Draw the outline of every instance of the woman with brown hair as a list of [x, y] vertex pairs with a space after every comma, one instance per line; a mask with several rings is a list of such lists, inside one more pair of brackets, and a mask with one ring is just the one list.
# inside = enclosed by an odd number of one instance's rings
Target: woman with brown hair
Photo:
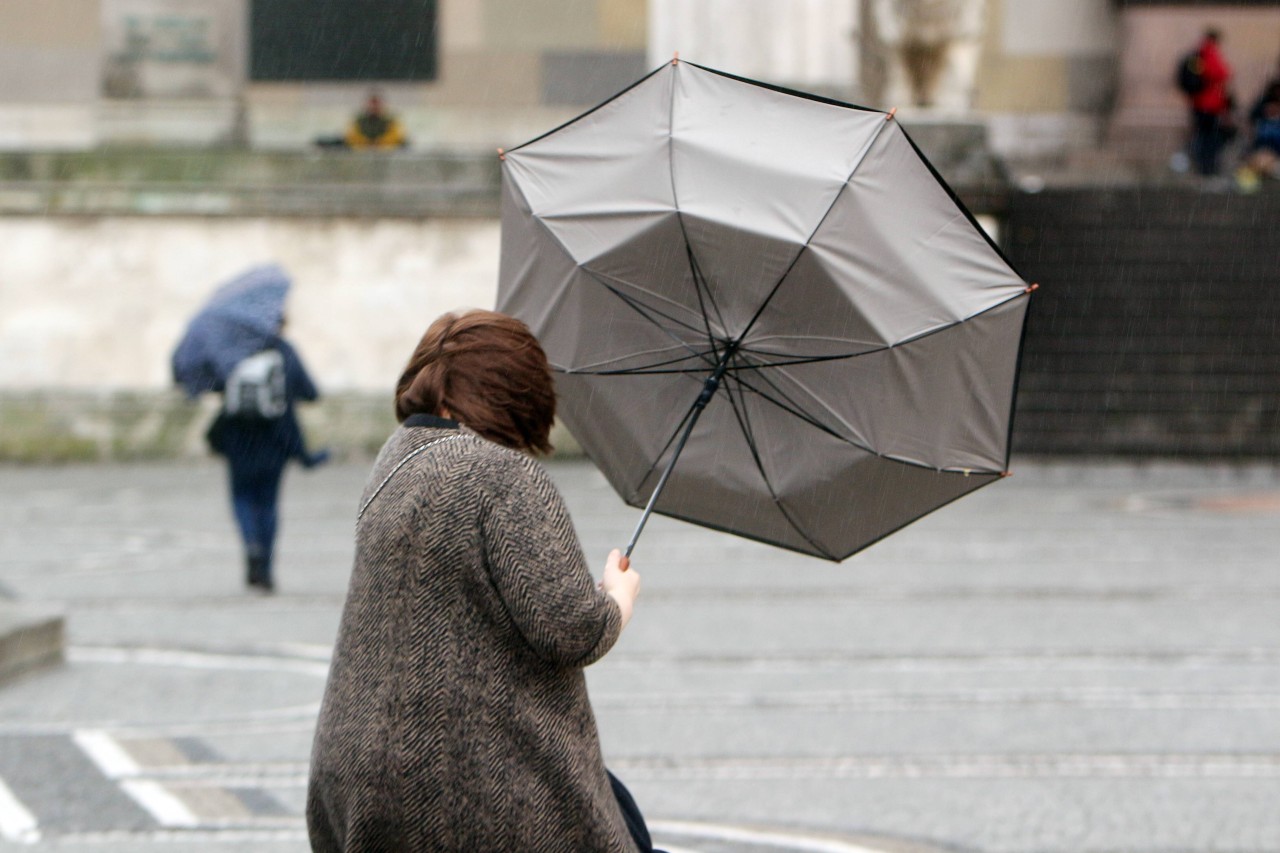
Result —
[[640, 581], [615, 549], [608, 557], [600, 584], [593, 580], [562, 499], [533, 453], [547, 453], [555, 408], [554, 387], [545, 354], [524, 323], [505, 315], [479, 310], [441, 316], [426, 330], [397, 385], [395, 411], [402, 424], [380, 452], [359, 507], [354, 568], [314, 742], [307, 811], [312, 848], [317, 851], [629, 851], [650, 848], [638, 811], [604, 766], [582, 669], [608, 652], [630, 618]]

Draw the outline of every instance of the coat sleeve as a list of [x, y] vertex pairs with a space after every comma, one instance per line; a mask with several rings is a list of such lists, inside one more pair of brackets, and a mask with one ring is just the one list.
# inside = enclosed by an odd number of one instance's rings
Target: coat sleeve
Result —
[[534, 460], [512, 454], [494, 477], [482, 518], [485, 555], [489, 574], [511, 618], [526, 641], [540, 657], [560, 666], [585, 666], [601, 658], [616, 641], [621, 630], [621, 613], [616, 603], [596, 587], [563, 500], [544, 469]]
[[318, 399], [319, 393], [315, 383], [309, 375], [295, 349], [284, 340], [279, 340], [279, 348], [285, 363], [286, 395], [289, 400], [314, 401]]

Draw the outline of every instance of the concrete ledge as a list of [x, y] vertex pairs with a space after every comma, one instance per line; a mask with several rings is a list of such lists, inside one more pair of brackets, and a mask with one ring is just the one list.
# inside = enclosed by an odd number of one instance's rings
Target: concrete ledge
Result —
[[[497, 218], [500, 206], [500, 171], [497, 153], [486, 145], [467, 152], [375, 152], [332, 150], [269, 151], [238, 148], [173, 148], [140, 146], [107, 148], [91, 151], [0, 151], [0, 215], [147, 216], [332, 216], [386, 218], [456, 217]], [[933, 164], [976, 213], [996, 213], [1006, 202], [1008, 180], [1001, 162], [990, 152], [983, 123], [919, 115], [901, 120]]]
[[7, 602], [0, 605], [0, 684], [23, 672], [60, 663], [64, 660], [64, 616], [48, 607]]
[[33, 151], [0, 153], [0, 214], [268, 216], [352, 216], [391, 217], [458, 216], [496, 217], [498, 212], [499, 164], [496, 153], [486, 150], [471, 154], [325, 151], [267, 152], [231, 149], [118, 148], [87, 152]]
[[[38, 391], [0, 391], [0, 463], [37, 464], [93, 462], [140, 462], [209, 456], [204, 433], [217, 412], [218, 398], [210, 394], [193, 403], [176, 390], [95, 392], [50, 389]], [[397, 425], [386, 393], [335, 392], [312, 404], [303, 404], [297, 409], [310, 447], [328, 447], [338, 460], [368, 460], [374, 456]], [[561, 423], [555, 424], [551, 437], [557, 456], [580, 456], [581, 448]]]

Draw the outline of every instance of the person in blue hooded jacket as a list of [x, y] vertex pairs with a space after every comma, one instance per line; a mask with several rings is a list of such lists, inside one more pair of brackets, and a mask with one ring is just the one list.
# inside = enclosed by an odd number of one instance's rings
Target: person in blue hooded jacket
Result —
[[213, 452], [224, 457], [228, 463], [232, 509], [243, 541], [247, 586], [266, 593], [274, 591], [273, 560], [274, 544], [278, 527], [278, 501], [285, 467], [290, 460], [296, 460], [305, 468], [312, 468], [328, 460], [328, 451], [309, 452], [294, 409], [296, 402], [318, 400], [318, 390], [293, 347], [278, 336], [267, 352], [279, 353], [274, 359], [284, 377], [278, 391], [280, 411], [246, 411], [246, 407], [228, 405], [236, 398], [230, 378], [224, 392], [223, 407], [207, 432], [208, 444]]

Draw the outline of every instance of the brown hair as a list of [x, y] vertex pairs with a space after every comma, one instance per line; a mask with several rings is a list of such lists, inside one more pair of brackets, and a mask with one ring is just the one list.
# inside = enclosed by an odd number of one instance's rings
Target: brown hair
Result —
[[448, 414], [487, 439], [518, 450], [547, 454], [553, 449], [548, 438], [555, 414], [554, 383], [545, 353], [527, 326], [520, 320], [496, 312], [476, 309], [459, 314], [447, 313], [435, 320], [423, 334], [396, 386], [395, 415], [402, 423], [410, 414]]

